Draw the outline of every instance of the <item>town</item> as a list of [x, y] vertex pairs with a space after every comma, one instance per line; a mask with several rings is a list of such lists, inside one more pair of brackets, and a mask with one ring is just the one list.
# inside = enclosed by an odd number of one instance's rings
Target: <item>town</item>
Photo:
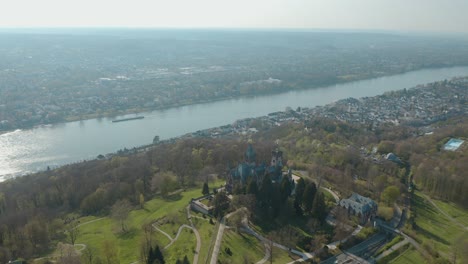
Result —
[[310, 119], [318, 117], [329, 118], [351, 123], [356, 123], [367, 126], [371, 130], [388, 124], [397, 125], [404, 124], [419, 127], [426, 133], [430, 133], [430, 124], [456, 116], [468, 114], [468, 78], [465, 77], [417, 86], [413, 88], [389, 92], [375, 97], [355, 98], [344, 99], [328, 105], [311, 108], [299, 108], [295, 110], [290, 108], [282, 112], [271, 113], [267, 116], [256, 118], [249, 118], [237, 121], [233, 124], [195, 132], [185, 136], [188, 137], [206, 136], [214, 138], [228, 136], [247, 135], [256, 133], [260, 129], [287, 124], [291, 122], [307, 124]]
[[[37, 125], [107, 117], [241, 97], [317, 88], [335, 84], [396, 74], [434, 66], [445, 67], [468, 64], [468, 51], [463, 40], [453, 40], [377, 34], [360, 34], [355, 36], [341, 33], [306, 33], [270, 32], [267, 38], [262, 34], [250, 33], [237, 34], [226, 32], [215, 32], [199, 37], [207, 41], [218, 40], [217, 48], [207, 53], [203, 42], [184, 37], [184, 32], [166, 32], [154, 31], [148, 36], [136, 34], [118, 36], [102, 35], [90, 36], [53, 34], [53, 38], [37, 35], [0, 34], [0, 50], [4, 51], [4, 58], [0, 63], [0, 131], [32, 127]], [[99, 53], [94, 51], [105, 44], [113, 47]], [[270, 41], [287, 37], [288, 41], [275, 42], [275, 46], [269, 46]], [[237, 45], [223, 38], [232, 39], [237, 43], [255, 43], [255, 45]], [[124, 47], [139, 51], [130, 54], [126, 54]], [[418, 56], [419, 51], [434, 55], [432, 56]], [[44, 47], [42, 51], [35, 49], [35, 44]], [[170, 39], [180, 37], [184, 40], [166, 40], [165, 36]], [[343, 57], [347, 58], [348, 64], [341, 63]], [[393, 42], [394, 37], [400, 42]]]

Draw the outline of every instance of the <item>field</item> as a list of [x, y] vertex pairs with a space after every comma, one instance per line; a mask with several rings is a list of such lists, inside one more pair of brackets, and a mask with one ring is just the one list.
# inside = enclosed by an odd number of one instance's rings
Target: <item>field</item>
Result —
[[[165, 199], [161, 198], [156, 198], [146, 202], [143, 209], [131, 210], [127, 221], [128, 231], [124, 233], [120, 231], [119, 226], [116, 221], [108, 217], [104, 217], [100, 218], [92, 216], [88, 216], [79, 218], [80, 225], [79, 227], [80, 233], [76, 242], [78, 244], [83, 244], [96, 251], [96, 255], [103, 256], [102, 248], [105, 240], [114, 245], [121, 263], [132, 263], [140, 259], [140, 247], [144, 234], [142, 229], [142, 225], [160, 220], [159, 228], [174, 238], [181, 224], [185, 224], [189, 225], [185, 209], [193, 197], [199, 197], [201, 194], [201, 186], [196, 188], [175, 194]], [[182, 259], [186, 254], [190, 262], [192, 262], [196, 245], [196, 238], [191, 229], [183, 228], [179, 237], [167, 250], [162, 251], [169, 264], [175, 262], [178, 258]], [[202, 246], [199, 257], [200, 261], [205, 261], [208, 251], [210, 241], [214, 231], [214, 225], [210, 224], [208, 217], [206, 220], [197, 218], [202, 216], [194, 214], [193, 222], [199, 231], [202, 241]], [[153, 239], [162, 249], [171, 242], [168, 237], [157, 231], [155, 231], [152, 236]], [[219, 186], [223, 181], [218, 181], [211, 186]]]
[[[411, 236], [417, 240], [421, 244], [423, 248], [434, 256], [437, 254], [446, 259], [452, 261], [453, 255], [455, 248], [460, 247], [459, 243], [460, 239], [468, 240], [468, 232], [457, 223], [452, 221], [442, 213], [427, 200], [422, 193], [415, 191], [412, 204], [413, 208], [412, 212], [416, 226], [413, 230], [409, 230]], [[468, 211], [461, 208], [453, 204], [434, 200], [436, 204], [441, 210], [454, 218], [460, 223], [465, 224], [468, 217]], [[388, 263], [425, 263], [427, 262], [417, 250], [412, 247]], [[465, 263], [466, 260], [458, 256], [457, 263]], [[458, 249], [458, 254], [460, 254], [460, 249]]]
[[412, 247], [411, 247], [405, 251], [400, 255], [388, 263], [393, 264], [423, 264], [427, 263], [423, 257], [419, 254], [419, 252]]
[[[220, 252], [218, 260], [222, 263], [255, 263], [260, 260], [264, 257], [264, 247], [260, 241], [253, 236], [244, 233], [240, 233], [240, 234], [233, 230], [226, 230], [224, 234], [223, 239], [221, 245]], [[232, 254], [228, 254], [226, 249], [230, 250]]]
[[[209, 253], [211, 242], [215, 240], [213, 238], [215, 235], [217, 230], [215, 230], [215, 225], [209, 223], [209, 218], [203, 219], [200, 214], [192, 213], [192, 221], [199, 232], [201, 239], [201, 244], [202, 242], [201, 248], [199, 254], [199, 262], [201, 263], [205, 263], [205, 261], [211, 256], [208, 256], [208, 251]], [[215, 221], [214, 218], [213, 221]]]
[[[118, 227], [114, 220], [107, 217], [101, 220], [84, 225], [80, 227], [81, 235], [77, 238], [77, 243], [84, 244], [95, 249], [99, 252], [102, 246], [103, 241], [107, 240], [113, 242], [117, 246], [121, 263], [130, 263], [140, 259], [140, 245], [143, 234], [141, 227], [143, 224], [151, 222], [171, 214], [180, 215], [180, 210], [184, 210], [192, 197], [194, 197], [200, 193], [199, 188], [179, 194], [167, 200], [160, 198], [153, 199], [145, 203], [144, 209], [135, 210], [130, 213], [128, 221], [129, 231], [122, 234], [119, 232]], [[179, 221], [185, 221], [187, 224], [186, 217], [179, 220], [177, 224], [167, 224], [160, 228], [174, 237], [174, 230], [178, 229]], [[162, 248], [170, 242], [168, 238], [159, 232], [154, 232], [153, 237]], [[176, 243], [171, 247], [177, 247]], [[196, 238], [192, 235], [194, 240]]]
[[[419, 192], [415, 192], [413, 202], [413, 206], [416, 213], [415, 221], [417, 226], [416, 231], [417, 237], [426, 247], [438, 252], [443, 256], [447, 258], [451, 253], [456, 239], [463, 235], [467, 236], [467, 232], [451, 221], [426, 200], [423, 197]], [[467, 216], [468, 212], [464, 212], [463, 217]]]
[[433, 199], [434, 203], [441, 209], [457, 221], [463, 225], [468, 226], [468, 213], [466, 209], [464, 209], [457, 205], [453, 203], [443, 202], [444, 201], [435, 200]]

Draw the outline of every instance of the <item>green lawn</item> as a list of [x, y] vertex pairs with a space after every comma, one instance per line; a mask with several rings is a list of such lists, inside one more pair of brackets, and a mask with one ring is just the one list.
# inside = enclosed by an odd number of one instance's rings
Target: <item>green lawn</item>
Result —
[[[169, 223], [160, 228], [168, 232], [173, 238], [175, 235], [173, 230], [177, 230], [182, 223], [188, 224], [185, 213], [185, 208], [188, 204], [191, 198], [199, 196], [201, 192], [201, 187], [183, 192], [167, 199], [156, 198], [145, 203], [144, 209], [133, 210], [129, 215], [128, 224], [130, 231], [125, 234], [119, 234], [118, 225], [111, 219], [107, 217], [103, 219], [80, 227], [81, 235], [77, 238], [77, 243], [85, 244], [97, 250], [100, 252], [104, 240], [113, 241], [118, 248], [121, 263], [130, 263], [139, 260], [140, 256], [140, 246], [143, 233], [141, 226], [145, 223], [151, 222], [169, 215], [174, 215], [174, 224]], [[177, 253], [179, 247], [186, 249], [186, 245], [177, 241], [164, 253], [165, 257], [173, 258], [171, 254]], [[170, 242], [167, 237], [156, 231], [153, 238], [163, 247]], [[193, 233], [191, 236], [188, 241], [196, 241]], [[193, 251], [190, 252], [189, 260], [193, 261]], [[85, 217], [86, 222], [95, 218]], [[197, 242], [193, 242], [194, 249]], [[184, 239], [183, 236], [178, 239]], [[85, 222], [80, 220], [81, 223]]]
[[[273, 250], [273, 263], [288, 263], [294, 260], [296, 260], [290, 257], [288, 252], [284, 250], [274, 247]], [[293, 255], [294, 257], [299, 258], [297, 255]], [[268, 260], [267, 263], [269, 263]]]
[[415, 219], [417, 226], [416, 230], [417, 238], [426, 244], [432, 247], [437, 251], [442, 253], [442, 255], [448, 255], [451, 253], [454, 242], [460, 235], [466, 234], [466, 230], [453, 223], [442, 214], [421, 196], [419, 192], [415, 192], [413, 202], [413, 207], [416, 213]]
[[438, 207], [463, 225], [468, 226], [468, 211], [453, 203], [445, 202], [433, 199], [432, 199], [437, 205]]
[[419, 252], [412, 247], [411, 247], [405, 251], [400, 255], [388, 263], [395, 264], [423, 264], [427, 263], [425, 259], [419, 254]]
[[[216, 225], [210, 224], [208, 218], [205, 220], [194, 217], [192, 217], [192, 221], [199, 232], [202, 243], [202, 245], [199, 254], [199, 262], [201, 263], [205, 263], [205, 262], [209, 256], [208, 257], [208, 252], [210, 248], [210, 245], [212, 241], [214, 236], [216, 236], [217, 230], [215, 230]], [[194, 215], [198, 215], [200, 214], [196, 214]]]
[[[225, 230], [222, 241], [219, 255], [218, 260], [221, 263], [243, 263], [247, 260], [248, 263], [255, 263], [263, 258], [264, 254], [264, 248], [261, 242], [253, 236], [243, 233], [239, 234], [233, 230]], [[225, 251], [226, 248], [229, 248], [232, 252], [232, 256], [228, 255]]]
[[166, 263], [175, 263], [178, 259], [182, 260], [186, 254], [190, 263], [192, 263], [195, 250], [196, 250], [196, 238], [192, 230], [187, 228], [184, 228], [181, 233], [177, 241], [172, 244], [168, 249], [163, 252], [165, 259]]

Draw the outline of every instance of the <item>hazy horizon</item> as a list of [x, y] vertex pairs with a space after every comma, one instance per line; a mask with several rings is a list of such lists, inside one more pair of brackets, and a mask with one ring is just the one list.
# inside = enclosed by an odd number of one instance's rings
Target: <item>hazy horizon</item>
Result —
[[38, 1], [19, 0], [5, 3], [0, 11], [0, 28], [143, 28], [166, 29], [261, 29], [308, 30], [383, 31], [445, 33], [468, 33], [468, 29], [464, 25], [468, 24], [468, 19], [465, 15], [468, 10], [468, 1], [454, 0], [447, 2], [434, 0], [392, 1], [356, 0], [352, 1], [336, 0], [318, 0], [314, 1], [298, 0], [283, 1], [279, 0], [260, 0], [252, 2], [243, 0], [233, 2], [209, 0], [191, 1], [176, 0], [172, 1], [146, 1], [142, 0], [130, 1], [93, 0], [71, 1], [50, 0]]

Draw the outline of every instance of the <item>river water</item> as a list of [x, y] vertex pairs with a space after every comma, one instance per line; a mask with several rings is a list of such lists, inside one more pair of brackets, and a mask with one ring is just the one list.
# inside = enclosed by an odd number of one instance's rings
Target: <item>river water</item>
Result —
[[[42, 126], [25, 130], [18, 130], [0, 135], [0, 182], [9, 177], [46, 169], [48, 165], [54, 167], [87, 159], [92, 159], [101, 154], [111, 153], [124, 148], [130, 148], [151, 143], [155, 135], [159, 135], [161, 139], [171, 138], [199, 130], [233, 123], [237, 119], [262, 116], [275, 111], [282, 111], [288, 106], [294, 109], [299, 106], [310, 107], [327, 104], [345, 98], [352, 97], [356, 98], [381, 94], [387, 91], [413, 87], [417, 85], [447, 79], [458, 76], [468, 75], [468, 67], [445, 68], [420, 70], [397, 75], [347, 83], [313, 89], [287, 92], [279, 94], [248, 97], [172, 108], [143, 113], [144, 119], [113, 123], [107, 118], [95, 119]], [[123, 117], [131, 117], [131, 114]]]

